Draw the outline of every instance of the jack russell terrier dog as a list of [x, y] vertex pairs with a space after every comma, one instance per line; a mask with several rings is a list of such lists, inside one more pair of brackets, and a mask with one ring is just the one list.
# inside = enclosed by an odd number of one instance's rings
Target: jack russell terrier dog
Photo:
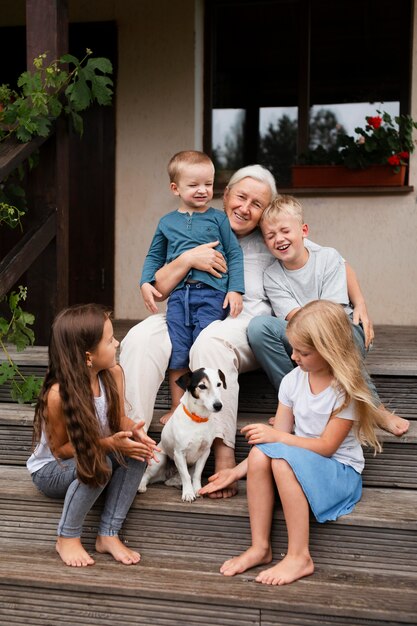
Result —
[[[161, 451], [157, 456], [160, 462], [154, 462], [148, 466], [139, 487], [138, 492], [142, 493], [146, 491], [148, 483], [163, 482], [170, 486], [182, 486], [182, 501], [191, 502], [198, 498], [198, 493], [201, 488], [201, 475], [206, 462], [209, 455], [215, 432], [214, 422], [209, 416], [214, 412], [219, 412], [222, 408], [220, 393], [222, 387], [226, 388], [225, 376], [222, 371], [206, 368], [202, 368], [182, 375], [176, 382], [185, 392], [178, 407], [163, 428], [159, 447]], [[168, 462], [169, 458], [174, 461], [179, 474], [169, 479]]]

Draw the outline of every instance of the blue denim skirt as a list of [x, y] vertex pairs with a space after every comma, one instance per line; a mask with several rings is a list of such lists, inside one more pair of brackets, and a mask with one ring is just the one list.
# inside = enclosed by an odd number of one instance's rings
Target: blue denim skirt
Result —
[[256, 445], [265, 455], [272, 459], [284, 459], [291, 467], [308, 501], [315, 518], [319, 523], [333, 520], [352, 511], [362, 494], [362, 476], [352, 467], [344, 464], [332, 458], [325, 457], [306, 449], [279, 443], [267, 443]]

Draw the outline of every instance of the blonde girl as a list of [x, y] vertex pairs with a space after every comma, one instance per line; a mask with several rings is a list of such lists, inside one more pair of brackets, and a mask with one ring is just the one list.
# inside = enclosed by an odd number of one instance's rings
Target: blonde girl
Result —
[[287, 335], [292, 347], [292, 358], [298, 366], [283, 378], [279, 391], [279, 403], [273, 427], [263, 424], [251, 424], [241, 429], [253, 447], [247, 459], [234, 469], [221, 472], [213, 476], [209, 485], [202, 489], [202, 494], [222, 488], [224, 484], [242, 478], [247, 471], [247, 493], [251, 527], [252, 545], [242, 554], [225, 562], [220, 571], [227, 576], [235, 575], [255, 566], [269, 563], [272, 559], [270, 536], [274, 504], [274, 485], [278, 488], [288, 533], [288, 551], [282, 561], [260, 573], [255, 580], [270, 585], [283, 585], [313, 573], [314, 565], [309, 550], [309, 518], [310, 508], [319, 523], [335, 519], [350, 512], [361, 497], [364, 460], [361, 442], [381, 450], [374, 431], [379, 414], [363, 375], [361, 358], [357, 350], [349, 320], [341, 305], [323, 300], [311, 302], [297, 312], [288, 324]]
[[57, 534], [56, 549], [65, 565], [78, 567], [91, 565], [95, 562], [82, 546], [81, 536], [84, 519], [98, 497], [106, 489], [102, 514], [95, 546], [97, 552], [111, 554], [115, 560], [127, 565], [136, 564], [140, 559], [140, 555], [123, 544], [118, 534], [134, 498], [148, 459], [152, 458], [156, 443], [143, 432], [143, 422], [136, 424], [124, 414], [123, 372], [116, 362], [116, 350], [119, 344], [114, 337], [109, 313], [100, 305], [88, 304], [68, 308], [59, 313], [53, 324], [49, 348], [49, 365], [35, 411], [33, 440], [35, 448], [27, 463], [33, 482], [42, 493], [53, 498], [65, 498]]

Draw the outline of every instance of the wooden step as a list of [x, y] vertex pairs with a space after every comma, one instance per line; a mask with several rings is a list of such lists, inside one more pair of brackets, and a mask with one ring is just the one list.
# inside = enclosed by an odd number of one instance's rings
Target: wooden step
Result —
[[[161, 485], [151, 485], [147, 492], [136, 497], [125, 524], [123, 535], [130, 545], [137, 546], [144, 555], [162, 558], [166, 555], [180, 559], [212, 558], [218, 562], [244, 550], [250, 543], [250, 531], [244, 483], [241, 483], [239, 496], [226, 500], [199, 499], [191, 504], [182, 502], [179, 490]], [[353, 512], [332, 523], [322, 524], [311, 521], [311, 547], [314, 560], [321, 565], [336, 565], [351, 569], [394, 572], [406, 575], [417, 572], [417, 492], [412, 490], [372, 489], [365, 488], [362, 499]], [[0, 537], [14, 545], [22, 543], [52, 545], [62, 507], [62, 501], [50, 499], [36, 491], [25, 468], [3, 466], [0, 478]], [[286, 530], [281, 509], [277, 507], [273, 528], [272, 541], [275, 556], [286, 552]], [[91, 546], [97, 531], [100, 506], [96, 506], [88, 515], [85, 525], [84, 539], [87, 546]]]
[[130, 625], [181, 626], [185, 624], [204, 626], [288, 626], [398, 626], [402, 624], [415, 624], [416, 602], [415, 586], [417, 578], [399, 576], [394, 583], [391, 576], [369, 572], [347, 572], [340, 568], [317, 567], [313, 576], [279, 588], [258, 584], [254, 580], [260, 568], [256, 568], [242, 575], [228, 578], [219, 574], [218, 565], [209, 560], [180, 561], [172, 558], [154, 559], [143, 555], [141, 563], [126, 570], [107, 555], [93, 554], [96, 561], [94, 567], [74, 569], [63, 566], [54, 551], [30, 545], [12, 547], [0, 539], [0, 613], [1, 623], [14, 625], [79, 624], [86, 626]]
[[[397, 438], [390, 434], [379, 430], [379, 436], [384, 445], [383, 453], [375, 456], [371, 451], [365, 450], [366, 463], [363, 478], [365, 486], [417, 488], [417, 421], [411, 423], [409, 432], [401, 438]], [[0, 465], [24, 465], [31, 452], [33, 408], [10, 403], [0, 403]], [[260, 420], [266, 422], [268, 417], [262, 413], [254, 414], [243, 413], [238, 416], [236, 444], [236, 458], [239, 463], [248, 455], [249, 447], [245, 439], [239, 431], [245, 424]], [[149, 434], [159, 442], [162, 426], [158, 420], [165, 411], [156, 409]], [[206, 466], [205, 474], [208, 475], [214, 471], [214, 457], [210, 457]]]

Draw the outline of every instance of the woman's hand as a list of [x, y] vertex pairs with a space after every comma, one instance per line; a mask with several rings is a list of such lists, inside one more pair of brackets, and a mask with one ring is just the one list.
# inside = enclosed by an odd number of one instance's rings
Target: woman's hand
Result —
[[150, 283], [144, 283], [141, 287], [141, 293], [146, 307], [149, 312], [154, 313], [158, 313], [158, 309], [156, 304], [155, 299], [162, 299], [163, 297], [161, 293]]
[[245, 436], [249, 444], [253, 445], [255, 444], [266, 443], [281, 442], [283, 438], [287, 433], [279, 431], [272, 427], [266, 424], [260, 424], [255, 423], [244, 426], [241, 430], [241, 433]]
[[237, 292], [228, 292], [224, 300], [223, 305], [224, 309], [230, 306], [230, 315], [234, 318], [238, 316], [241, 312], [243, 308], [243, 302], [242, 295]]
[[227, 272], [227, 264], [222, 254], [218, 251], [214, 249], [220, 243], [219, 240], [205, 244], [202, 244], [194, 248], [183, 253], [182, 255], [191, 269], [195, 269], [207, 272], [220, 279], [223, 274]]
[[366, 302], [362, 301], [357, 303], [354, 307], [353, 314], [353, 323], [357, 325], [361, 322], [362, 324], [365, 336], [365, 346], [368, 350], [374, 339], [374, 331], [373, 324], [368, 315], [367, 308], [365, 303]]
[[236, 467], [230, 468], [223, 469], [208, 478], [209, 483], [199, 490], [199, 495], [206, 495], [224, 489], [238, 480], [238, 477], [236, 471]]

